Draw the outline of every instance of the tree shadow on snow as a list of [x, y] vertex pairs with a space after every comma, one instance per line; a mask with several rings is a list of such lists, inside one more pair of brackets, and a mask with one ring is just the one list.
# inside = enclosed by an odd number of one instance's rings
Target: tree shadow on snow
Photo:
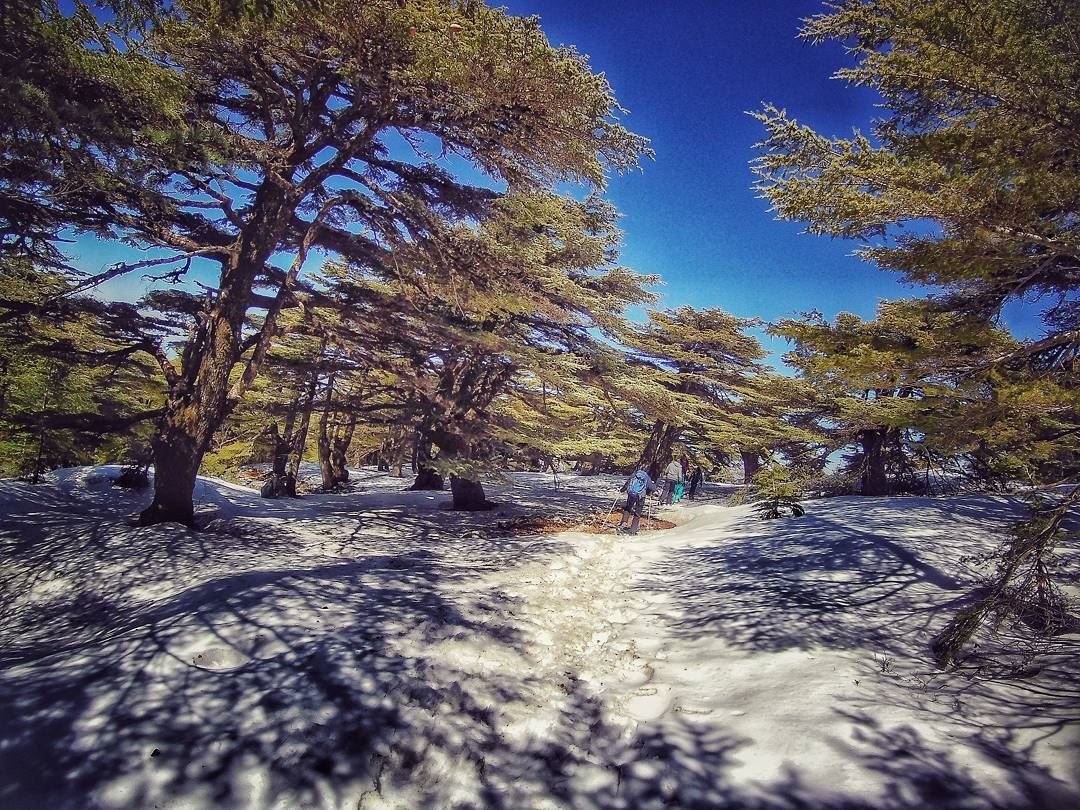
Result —
[[[889, 793], [883, 807], [1062, 807], [1075, 805], [1080, 796], [1036, 764], [1035, 745], [1047, 742], [1080, 753], [1080, 644], [1074, 636], [1040, 641], [1038, 659], [1024, 659], [1024, 638], [1006, 639], [1015, 652], [1009, 666], [989, 667], [990, 654], [974, 657], [960, 672], [941, 672], [932, 664], [928, 640], [970, 597], [976, 570], [956, 565], [957, 558], [986, 552], [986, 532], [1004, 533], [1023, 513], [1015, 499], [906, 499], [869, 510], [860, 499], [838, 499], [802, 518], [768, 522], [751, 521], [708, 545], [674, 548], [638, 587], [668, 594], [673, 609], [660, 617], [678, 640], [718, 639], [746, 653], [778, 653], [790, 650], [852, 652], [857, 680], [832, 696], [854, 737], [846, 752], [850, 760], [888, 777]], [[885, 707], [899, 707], [954, 736], [947, 742], [925, 740], [911, 726], [888, 728], [874, 719]], [[984, 785], [986, 774], [973, 774], [950, 759], [950, 745], [962, 745], [995, 767], [1003, 782], [1000, 801]], [[833, 806], [828, 798], [801, 799], [801, 790], [775, 786], [795, 806]], [[1080, 782], [1080, 771], [1068, 775]]]
[[[521, 634], [515, 597], [476, 584], [476, 571], [543, 561], [562, 545], [534, 538], [481, 539], [464, 536], [459, 525], [391, 505], [333, 520], [316, 509], [299, 535], [283, 522], [287, 504], [271, 520], [228, 518], [214, 530], [195, 533], [173, 527], [131, 528], [116, 521], [126, 504], [78, 503], [58, 492], [40, 488], [30, 499], [16, 497], [0, 528], [5, 626], [0, 632], [0, 807], [64, 810], [161, 806], [351, 808], [398, 806], [413, 808], [745, 808], [749, 810], [970, 808], [995, 806], [979, 796], [978, 779], [909, 727], [888, 728], [873, 719], [872, 706], [851, 706], [851, 756], [889, 780], [887, 799], [872, 804], [810, 788], [794, 768], [775, 783], [756, 783], [733, 773], [751, 754], [750, 742], [713, 725], [673, 716], [631, 730], [613, 719], [584, 683], [566, 671], [553, 689], [550, 674], [533, 671], [529, 640]], [[914, 648], [895, 628], [923, 627], [946, 598], [964, 591], [929, 552], [835, 522], [841, 518], [790, 522], [776, 537], [761, 532], [722, 546], [676, 549], [646, 587], [663, 587], [684, 609], [677, 636], [717, 635], [745, 649], [773, 651], [813, 645], [840, 648], [877, 644], [896, 655]], [[972, 719], [969, 736], [988, 757], [1018, 772], [1010, 807], [1054, 806], [1053, 782], [1010, 737], [1008, 721], [992, 730]], [[954, 712], [957, 695], [928, 684], [924, 693], [902, 688], [886, 694]], [[1047, 704], [1046, 694], [1035, 694], [1013, 719]], [[1065, 701], [1042, 719], [1065, 722]]]
[[789, 649], [874, 647], [894, 655], [912, 651], [950, 605], [966, 598], [974, 579], [959, 574], [935, 548], [946, 531], [954, 544], [964, 528], [926, 510], [903, 513], [895, 519], [867, 517], [857, 502], [831, 506], [827, 517], [810, 514], [800, 518], [775, 521], [751, 520], [739, 527], [739, 536], [719, 543], [673, 550], [641, 587], [671, 592], [681, 614], [671, 622], [677, 633], [688, 638], [718, 637], [747, 650], [774, 652]]

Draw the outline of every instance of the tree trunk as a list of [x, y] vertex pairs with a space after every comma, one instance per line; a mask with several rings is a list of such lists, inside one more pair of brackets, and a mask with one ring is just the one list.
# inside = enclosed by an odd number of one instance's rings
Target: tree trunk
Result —
[[652, 479], [656, 480], [673, 458], [673, 446], [678, 434], [678, 428], [667, 424], [659, 419], [654, 425], [638, 463], [639, 468], [646, 470]]
[[270, 476], [259, 491], [262, 497], [272, 498], [278, 495], [279, 482], [283, 480], [287, 462], [287, 445], [279, 431], [277, 423], [273, 421], [264, 432], [270, 444], [271, 460], [272, 467]]
[[864, 429], [857, 435], [862, 446], [863, 462], [861, 480], [861, 494], [867, 496], [879, 496], [888, 494], [889, 488], [885, 468], [885, 457], [884, 448], [887, 431], [885, 428]]
[[331, 442], [330, 455], [330, 463], [335, 484], [346, 483], [349, 479], [349, 473], [347, 467], [347, 454], [353, 438], [357, 421], [356, 413], [351, 413], [344, 424], [339, 423]]
[[453, 509], [459, 511], [478, 511], [490, 509], [495, 505], [486, 499], [484, 490], [481, 482], [452, 475], [451, 480], [451, 488], [453, 496]]
[[255, 279], [275, 249], [292, 212], [283, 187], [268, 180], [261, 185], [252, 202], [250, 218], [241, 235], [238, 248], [223, 266], [219, 286], [197, 328], [183, 348], [180, 372], [164, 357], [160, 361], [169, 386], [165, 412], [153, 441], [155, 476], [153, 502], [140, 514], [140, 523], [144, 525], [173, 520], [190, 525], [193, 519], [193, 496], [195, 477], [214, 434], [229, 413], [230, 376], [239, 358], [246, 313]]
[[[661, 470], [666, 468], [673, 458], [673, 446], [679, 431], [675, 426], [668, 426], [665, 430], [661, 438], [656, 458], [656, 475], [659, 475]], [[651, 473], [649, 475], [655, 480], [656, 476]]]
[[645, 469], [653, 480], [655, 481], [660, 469], [656, 463], [656, 457], [659, 445], [664, 429], [664, 423], [658, 419], [654, 424], [647, 442], [640, 455], [637, 467], [640, 469]]
[[330, 412], [334, 390], [335, 375], [331, 374], [328, 381], [323, 410], [320, 418], [317, 442], [321, 477], [321, 487], [323, 491], [331, 491], [336, 483], [331, 458]]
[[761, 457], [758, 451], [755, 450], [751, 451], [740, 451], [740, 456], [742, 461], [744, 473], [743, 484], [750, 484], [754, 476], [760, 470], [761, 464]]
[[310, 377], [307, 390], [301, 394], [302, 398], [298, 407], [300, 417], [299, 424], [294, 433], [290, 444], [289, 461], [285, 481], [285, 494], [291, 497], [298, 497], [297, 486], [300, 465], [303, 458], [319, 375], [319, 371], [313, 371]]
[[330, 442], [326, 426], [325, 412], [320, 422], [318, 441], [319, 460], [321, 479], [321, 489], [328, 492], [332, 490], [336, 483], [331, 457]]
[[277, 489], [283, 490], [284, 481], [287, 473], [293, 433], [295, 427], [296, 413], [298, 402], [294, 398], [287, 413], [283, 432], [280, 437], [277, 437], [274, 455], [274, 467], [273, 472], [275, 480], [275, 494], [281, 494]]
[[190, 407], [177, 410], [170, 408], [165, 414], [162, 425], [152, 442], [154, 465], [154, 500], [140, 515], [139, 525], [149, 525], [164, 522], [176, 522], [189, 526], [193, 525], [194, 512], [193, 493], [198, 469], [210, 438], [203, 438], [206, 432], [205, 427], [198, 424], [186, 425], [181, 421], [195, 419], [195, 410]]
[[[486, 499], [482, 483], [477, 480], [458, 475], [451, 475], [452, 509], [459, 511], [476, 511], [490, 509], [495, 505]], [[451, 461], [458, 459], [468, 460], [471, 454], [468, 440], [446, 429], [440, 428], [431, 432], [431, 437], [440, 450], [440, 455]]]
[[444, 482], [443, 478], [435, 469], [421, 465], [418, 470], [414, 482], [409, 488], [410, 491], [422, 491], [427, 490], [440, 491], [444, 491]]
[[385, 445], [385, 468], [391, 477], [400, 478], [404, 477], [403, 467], [408, 445], [407, 438], [407, 429], [403, 426], [395, 425], [390, 428], [389, 436]]
[[431, 440], [419, 430], [416, 436], [416, 445], [414, 453], [414, 462], [416, 469], [416, 478], [408, 490], [429, 490], [442, 491], [444, 487], [443, 477], [429, 464], [432, 458], [431, 447]]

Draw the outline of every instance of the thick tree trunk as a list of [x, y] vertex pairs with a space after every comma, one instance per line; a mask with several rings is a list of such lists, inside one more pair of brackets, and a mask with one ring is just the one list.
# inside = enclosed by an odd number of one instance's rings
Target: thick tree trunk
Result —
[[[459, 511], [476, 511], [490, 509], [495, 505], [486, 499], [482, 483], [477, 480], [458, 475], [451, 475], [452, 509]], [[439, 448], [442, 456], [452, 461], [456, 459], [468, 460], [471, 454], [468, 440], [442, 427], [431, 432], [432, 439]]]
[[641, 453], [637, 467], [640, 469], [645, 469], [653, 480], [656, 480], [660, 467], [656, 462], [656, 458], [659, 445], [665, 427], [663, 422], [659, 420], [654, 423], [646, 444]]
[[679, 432], [677, 427], [669, 425], [659, 419], [654, 425], [649, 438], [638, 462], [638, 467], [646, 470], [652, 479], [656, 480], [673, 458], [673, 446]]
[[648, 468], [650, 476], [655, 480], [660, 476], [673, 459], [673, 446], [680, 430], [674, 426], [665, 426], [661, 433], [651, 462]]
[[299, 412], [299, 423], [292, 437], [289, 455], [289, 461], [285, 479], [285, 494], [291, 497], [298, 497], [297, 486], [299, 471], [305, 450], [315, 394], [318, 383], [319, 373], [316, 371], [311, 374], [307, 390], [302, 394], [302, 398], [298, 408]]
[[858, 437], [862, 446], [863, 458], [861, 481], [861, 494], [867, 496], [879, 496], [888, 494], [889, 488], [885, 468], [885, 457], [884, 448], [887, 432], [886, 428], [864, 429], [858, 433]]
[[453, 496], [453, 509], [459, 511], [477, 511], [490, 509], [495, 505], [486, 499], [484, 490], [481, 482], [452, 475], [451, 480], [451, 488]]
[[408, 490], [429, 490], [442, 491], [444, 487], [443, 477], [429, 464], [432, 458], [431, 447], [431, 440], [418, 431], [416, 438], [416, 445], [414, 453], [414, 463], [416, 470], [416, 478]]
[[230, 376], [240, 356], [240, 344], [254, 280], [276, 247], [292, 212], [287, 203], [284, 190], [277, 183], [266, 181], [255, 194], [249, 221], [243, 232], [238, 249], [223, 268], [219, 287], [208, 310], [184, 348], [179, 373], [166, 359], [161, 362], [169, 385], [165, 413], [153, 442], [155, 474], [153, 502], [140, 514], [140, 523], [144, 525], [168, 521], [175, 521], [190, 525], [194, 515], [193, 496], [195, 477], [212, 437], [229, 412]]
[[468, 478], [462, 478], [456, 475], [450, 475], [450, 491], [454, 491], [454, 509], [461, 512], [476, 512], [491, 508], [495, 505], [484, 496], [484, 485], [477, 481], [473, 481]]
[[457, 511], [477, 511], [491, 509], [495, 504], [487, 500], [482, 484], [479, 480], [472, 479], [456, 475], [451, 475], [452, 508]]
[[[270, 476], [261, 489], [261, 496], [270, 498], [275, 497], [279, 494], [280, 481], [283, 481], [287, 463], [288, 445], [280, 433], [276, 422], [272, 422], [265, 432], [267, 436], [270, 446], [272, 468]], [[287, 431], [291, 419], [287, 418]]]
[[750, 484], [754, 476], [761, 469], [761, 457], [759, 452], [755, 450], [753, 451], [740, 451], [740, 456], [742, 461], [744, 473], [743, 484]]
[[358, 417], [353, 412], [344, 424], [339, 423], [338, 428], [331, 441], [330, 456], [330, 464], [335, 484], [346, 483], [349, 479], [349, 473], [347, 467], [347, 455], [354, 435]]
[[420, 465], [413, 483], [408, 489], [412, 491], [421, 491], [425, 490], [444, 491], [444, 479], [437, 471], [430, 467]]
[[470, 479], [459, 476], [451, 475], [451, 488], [453, 497], [452, 508], [457, 511], [478, 511], [491, 509], [496, 505], [492, 502], [487, 500], [482, 484], [479, 480]]
[[199, 466], [206, 449], [206, 443], [199, 443], [197, 435], [177, 427], [161, 431], [152, 443], [154, 458], [154, 498], [150, 506], [141, 513], [139, 521], [142, 526], [165, 522], [176, 522], [189, 526], [193, 525], [194, 513], [193, 493]]

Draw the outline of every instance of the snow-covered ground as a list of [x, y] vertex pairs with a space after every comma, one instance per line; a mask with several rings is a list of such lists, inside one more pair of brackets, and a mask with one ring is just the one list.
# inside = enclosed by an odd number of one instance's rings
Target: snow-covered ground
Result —
[[878, 500], [845, 498], [811, 502], [806, 518], [761, 522], [708, 484], [704, 500], [668, 512], [677, 529], [631, 537], [579, 533], [518, 537], [491, 536], [500, 515], [544, 513], [571, 516], [609, 508], [618, 480], [565, 476], [557, 492], [549, 475], [514, 474], [488, 490], [496, 512], [466, 515], [438, 509], [448, 495], [401, 492], [402, 482], [368, 470], [356, 471], [362, 492], [268, 501], [241, 487], [204, 479], [198, 485], [202, 533], [167, 525], [136, 529], [128, 519], [148, 497], [111, 488], [108, 468], [59, 471], [47, 485], [0, 481], [0, 807], [5, 808], [534, 808], [1068, 808], [1080, 805], [1080, 635], [1059, 636], [1053, 654], [1011, 677], [936, 672], [925, 643], [967, 593], [975, 572], [962, 559], [990, 548], [1019, 512], [1016, 502], [990, 497]]

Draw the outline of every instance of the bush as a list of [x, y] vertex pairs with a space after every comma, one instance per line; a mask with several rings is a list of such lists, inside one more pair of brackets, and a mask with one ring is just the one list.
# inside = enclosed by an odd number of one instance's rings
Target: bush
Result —
[[752, 483], [752, 492], [755, 500], [754, 505], [759, 517], [763, 519], [775, 519], [788, 514], [794, 517], [805, 515], [805, 510], [800, 502], [806, 492], [807, 480], [789, 467], [771, 461], [754, 475]]

